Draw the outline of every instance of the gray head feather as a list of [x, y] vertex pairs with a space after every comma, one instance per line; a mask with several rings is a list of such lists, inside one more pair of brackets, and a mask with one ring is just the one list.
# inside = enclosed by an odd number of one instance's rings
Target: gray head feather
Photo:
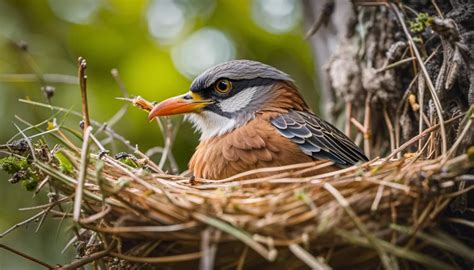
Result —
[[225, 78], [233, 80], [253, 79], [257, 78], [272, 79], [291, 82], [294, 82], [289, 75], [273, 67], [256, 61], [246, 60], [235, 60], [223, 63], [210, 68], [197, 77], [192, 83], [190, 89], [192, 91], [196, 91], [207, 88], [221, 78]]

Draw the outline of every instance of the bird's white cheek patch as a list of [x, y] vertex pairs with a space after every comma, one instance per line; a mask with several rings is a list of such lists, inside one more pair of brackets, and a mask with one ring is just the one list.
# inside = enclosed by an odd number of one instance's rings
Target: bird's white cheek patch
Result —
[[188, 120], [193, 123], [195, 128], [202, 133], [200, 140], [204, 140], [213, 137], [222, 135], [236, 128], [237, 126], [235, 119], [230, 119], [210, 111], [204, 111], [200, 113], [193, 113], [186, 116], [186, 120]]
[[256, 87], [252, 87], [242, 91], [235, 95], [220, 102], [218, 105], [223, 112], [226, 112], [231, 113], [236, 112], [246, 107], [251, 101], [257, 89]]

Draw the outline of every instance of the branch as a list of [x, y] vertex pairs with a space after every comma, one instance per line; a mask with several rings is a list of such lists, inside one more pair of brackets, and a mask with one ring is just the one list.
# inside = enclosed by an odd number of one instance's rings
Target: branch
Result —
[[78, 61], [78, 74], [81, 93], [82, 101], [82, 110], [83, 116], [84, 130], [88, 127], [90, 126], [90, 121], [87, 102], [87, 77], [86, 72], [87, 64], [85, 59], [79, 56]]

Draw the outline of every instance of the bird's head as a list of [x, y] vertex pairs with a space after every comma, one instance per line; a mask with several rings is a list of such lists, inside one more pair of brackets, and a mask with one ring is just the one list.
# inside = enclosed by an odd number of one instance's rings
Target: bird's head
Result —
[[[296, 89], [290, 76], [277, 69], [259, 62], [247, 60], [233, 60], [210, 68], [197, 77], [192, 83], [189, 92], [179, 96], [168, 99], [156, 105], [151, 111], [148, 116], [150, 120], [160, 116], [166, 116], [178, 114], [186, 114], [186, 118], [193, 123], [198, 130], [202, 133], [201, 140], [225, 134], [253, 119], [257, 113], [272, 104], [277, 107], [284, 106], [291, 110], [292, 103], [300, 103], [305, 107], [303, 100]], [[278, 89], [286, 88], [287, 95], [279, 93]], [[276, 102], [279, 98], [288, 99], [287, 101]]]

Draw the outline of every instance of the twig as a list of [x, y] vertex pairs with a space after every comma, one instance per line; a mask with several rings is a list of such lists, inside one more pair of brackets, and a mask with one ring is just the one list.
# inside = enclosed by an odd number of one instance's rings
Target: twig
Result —
[[384, 189], [384, 185], [379, 185], [375, 198], [371, 207], [371, 211], [373, 212], [377, 211], [378, 207], [383, 195]]
[[[426, 136], [441, 126], [440, 123], [439, 123], [428, 128], [418, 135], [414, 137], [399, 147], [387, 157], [386, 158], [383, 164], [387, 163], [388, 161], [400, 152], [419, 140], [420, 139]], [[458, 119], [465, 114], [461, 114], [461, 115], [456, 116], [446, 121], [445, 124], [451, 123], [452, 122]]]
[[350, 206], [349, 202], [341, 195], [341, 193], [330, 184], [327, 182], [323, 184], [323, 188], [327, 190], [337, 201], [354, 223], [358, 229], [366, 238], [368, 242], [372, 244], [373, 248], [376, 250], [385, 269], [393, 269], [393, 261], [389, 257], [385, 251], [380, 247], [376, 237], [371, 234], [370, 233], [362, 222]]
[[370, 139], [371, 139], [370, 129], [371, 125], [371, 108], [370, 104], [371, 94], [367, 94], [367, 96], [365, 102], [364, 124], [364, 131], [365, 129], [364, 136], [364, 151], [366, 156], [370, 159], [371, 157]]
[[415, 44], [407, 28], [404, 20], [398, 8], [395, 4], [391, 3], [390, 5], [396, 14], [408, 39], [410, 46], [413, 50], [419, 65], [422, 71], [429, 88], [438, 116], [439, 120], [441, 137], [442, 141], [442, 153], [443, 155], [447, 153], [447, 140], [446, 136], [445, 123], [442, 115], [443, 111], [440, 101], [436, 93], [436, 90], [432, 82], [425, 65]]
[[237, 262], [237, 266], [236, 269], [238, 270], [242, 270], [244, 269], [245, 261], [247, 257], [248, 251], [249, 250], [248, 246], [244, 246], [244, 248], [241, 255], [240, 256]]
[[[108, 124], [107, 125], [111, 127], [115, 125], [126, 113], [128, 111], [129, 105], [130, 104], [126, 103], [106, 122]], [[111, 74], [118, 86], [123, 95], [124, 98], [128, 98], [129, 94], [123, 82], [120, 77], [117, 69], [111, 69]]]
[[202, 255], [202, 252], [198, 252], [176, 255], [172, 256], [150, 257], [140, 257], [125, 255], [120, 253], [114, 252], [110, 252], [110, 255], [132, 262], [145, 263], [153, 264], [164, 263], [173, 263], [187, 261], [195, 260], [199, 259]]
[[465, 219], [459, 218], [446, 218], [445, 221], [451, 222], [463, 225], [473, 228], [474, 228], [474, 222]]
[[[82, 113], [81, 113], [63, 108], [58, 106], [54, 106], [38, 102], [28, 100], [24, 99], [19, 99], [19, 101], [28, 104], [45, 108], [53, 109], [62, 112], [71, 114], [82, 118], [83, 117]], [[121, 142], [127, 147], [134, 152], [135, 148], [126, 138], [115, 132], [111, 127], [105, 126], [104, 131], [109, 135], [115, 139]], [[98, 122], [91, 119], [91, 124], [96, 127], [100, 127], [104, 125], [103, 124]]]
[[349, 102], [346, 102], [346, 111], [345, 124], [345, 133], [347, 137], [351, 138], [351, 127], [352, 111], [352, 102], [348, 101]]
[[199, 213], [193, 213], [193, 217], [198, 220], [204, 223], [214, 227], [233, 236], [247, 245], [263, 257], [269, 261], [275, 261], [277, 254], [275, 249], [270, 251], [254, 240], [247, 233], [236, 228], [231, 225], [224, 222], [204, 215]]
[[291, 244], [289, 247], [290, 251], [297, 257], [303, 261], [308, 266], [312, 269], [322, 270], [326, 270], [333, 269], [325, 263], [321, 262], [322, 258], [316, 258], [310, 253], [297, 244]]
[[26, 259], [42, 266], [48, 269], [54, 269], [55, 267], [47, 263], [33, 257], [22, 252], [16, 250], [12, 248], [2, 244], [0, 244], [0, 248], [2, 248], [6, 250], [22, 257]]
[[49, 181], [50, 180], [50, 176], [47, 176], [39, 183], [34, 192], [34, 196], [36, 196], [41, 190]]
[[25, 220], [14, 225], [2, 233], [0, 235], [0, 239], [4, 237], [14, 230], [35, 220], [43, 215], [53, 208], [55, 206], [51, 206], [41, 211], [35, 215]]
[[119, 75], [119, 73], [117, 69], [115, 68], [111, 70], [111, 74], [117, 84], [123, 95], [123, 97], [128, 98], [129, 96], [128, 90], [127, 89], [125, 85], [121, 79]]
[[[424, 109], [423, 111], [424, 105], [424, 97], [425, 85], [425, 81], [423, 76], [419, 76], [418, 79], [418, 96], [420, 109], [419, 110], [419, 116], [420, 114], [419, 123], [419, 129], [418, 134], [421, 134], [423, 129], [423, 123]], [[420, 140], [418, 146], [418, 151], [422, 150], [421, 149], [422, 144], [422, 140]]]
[[69, 197], [64, 197], [59, 199], [59, 200], [54, 201], [47, 204], [39, 205], [30, 207], [26, 207], [18, 209], [20, 211], [28, 211], [41, 209], [48, 208], [52, 206], [54, 206], [60, 203], [70, 199], [73, 196], [67, 196]]
[[[27, 122], [20, 118], [19, 116], [15, 115], [15, 118], [29, 126], [21, 131], [25, 132], [28, 131], [32, 129], [39, 129], [39, 127], [46, 124], [52, 120], [54, 120], [58, 112], [57, 112], [45, 120], [40, 122], [39, 123], [34, 125]], [[7, 144], [11, 143], [13, 141], [19, 136], [22, 135], [19, 133], [17, 133], [11, 137], [7, 142]]]
[[[177, 134], [177, 127], [174, 132], [173, 130], [173, 126], [171, 120], [167, 117], [166, 122], [164, 128], [161, 130], [164, 138], [165, 142], [164, 150], [159, 163], [159, 167], [162, 171], [167, 160], [170, 160], [171, 153], [175, 137]], [[173, 166], [173, 171], [177, 171], [177, 167]], [[157, 122], [159, 122], [159, 119], [157, 119]], [[160, 127], [163, 125], [159, 125]]]
[[127, 233], [167, 233], [180, 231], [182, 230], [194, 228], [200, 225], [194, 221], [190, 221], [182, 224], [167, 225], [159, 226], [135, 226], [119, 227], [121, 226], [113, 227], [101, 227], [97, 230], [104, 233], [116, 234]]
[[462, 141], [471, 129], [473, 123], [474, 115], [474, 105], [472, 105], [470, 109], [467, 111], [465, 119], [466, 121], [461, 121], [463, 122], [460, 126], [461, 128], [464, 123], [464, 127], [462, 131], [459, 135], [452, 147], [451, 147], [449, 151], [444, 157], [441, 163], [441, 166], [445, 166], [443, 165], [448, 161], [449, 157], [453, 155], [456, 151], [459, 146], [462, 142]]
[[387, 106], [384, 106], [383, 113], [385, 121], [387, 127], [390, 140], [390, 151], [393, 152], [395, 148], [395, 138], [393, 125], [392, 123], [386, 107]]
[[80, 86], [82, 101], [82, 109], [84, 125], [84, 130], [88, 127], [90, 126], [90, 121], [88, 109], [87, 94], [87, 77], [86, 72], [87, 64], [85, 59], [79, 56], [78, 61], [78, 75]]
[[406, 63], [415, 60], [413, 59], [417, 59], [414, 57], [410, 57], [398, 61], [388, 65], [377, 70], [376, 69], [376, 73], [378, 73], [386, 71], [390, 69], [395, 68]]
[[[376, 242], [388, 252], [402, 258], [408, 259], [422, 264], [426, 266], [430, 269], [452, 269], [451, 265], [444, 262], [435, 258], [410, 250], [391, 244], [385, 241], [379, 240], [377, 238]], [[370, 248], [373, 246], [362, 237], [351, 234], [347, 232], [341, 230], [337, 230], [337, 234], [344, 238], [345, 238], [352, 242], [352, 243]]]
[[307, 39], [316, 33], [322, 25], [327, 25], [334, 11], [335, 5], [334, 0], [327, 0], [324, 4], [322, 8], [320, 16], [315, 20], [313, 24], [308, 31], [305, 36], [305, 39]]
[[84, 137], [81, 152], [81, 160], [80, 167], [75, 193], [74, 204], [73, 217], [74, 221], [79, 222], [80, 218], [83, 191], [87, 170], [88, 157], [89, 139], [92, 128], [91, 126], [87, 127], [84, 132]]
[[358, 132], [365, 133], [365, 129], [363, 125], [358, 121], [355, 118], [351, 118], [350, 120], [353, 125], [360, 131]]
[[92, 254], [86, 257], [80, 259], [69, 264], [57, 268], [58, 270], [73, 269], [77, 269], [87, 264], [97, 260], [106, 256], [107, 256], [116, 245], [116, 241], [113, 241], [106, 249]]
[[439, 7], [436, 2], [436, 0], [431, 0], [432, 3], [436, 10], [438, 14], [439, 17], [440, 15], [440, 18], [444, 18], [444, 17]]
[[36, 157], [35, 150], [31, 142], [30, 138], [26, 136], [22, 130], [15, 124], [14, 125], [26, 141], [28, 145], [30, 152], [31, 155], [34, 161], [36, 161]]
[[209, 229], [205, 229], [202, 233], [201, 242], [201, 249], [202, 255], [200, 263], [200, 270], [210, 270], [214, 269], [215, 255], [216, 255], [217, 247], [216, 241], [210, 237], [216, 233], [220, 233], [220, 231], [217, 231], [212, 228], [207, 228]]

